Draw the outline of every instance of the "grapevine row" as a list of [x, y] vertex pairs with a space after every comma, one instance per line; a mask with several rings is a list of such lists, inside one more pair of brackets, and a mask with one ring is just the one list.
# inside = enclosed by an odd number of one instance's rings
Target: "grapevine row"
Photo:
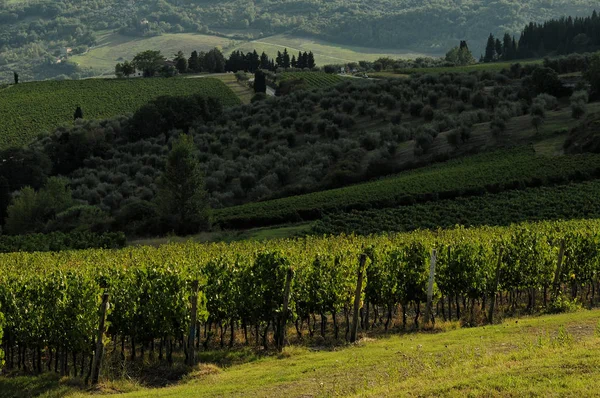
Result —
[[[172, 362], [176, 349], [187, 353], [185, 339], [190, 328], [190, 299], [195, 281], [199, 282], [200, 290], [194, 346], [249, 344], [268, 346], [293, 324], [295, 331], [288, 339], [301, 339], [318, 334], [349, 339], [358, 274], [363, 271], [365, 276], [361, 297], [360, 322], [363, 332], [373, 327], [390, 328], [398, 317], [404, 326], [421, 322], [432, 250], [438, 251], [434, 290], [434, 319], [457, 319], [474, 323], [485, 312], [492, 297], [498, 297], [497, 311], [535, 310], [543, 305], [549, 307], [554, 283], [570, 295], [591, 304], [595, 303], [600, 265], [600, 220], [515, 225], [510, 227], [488, 227], [365, 237], [344, 236], [274, 241], [201, 244], [172, 244], [156, 248], [148, 247], [56, 253], [14, 253], [0, 256], [0, 307], [4, 317], [3, 349], [6, 353], [6, 366], [32, 369], [41, 372], [45, 369], [84, 374], [92, 355], [98, 324], [98, 308], [103, 292], [110, 294], [110, 309], [107, 316], [113, 355], [135, 359], [157, 350], [160, 359]], [[290, 317], [282, 319], [285, 285], [291, 271], [293, 275], [289, 300]], [[367, 254], [365, 270], [358, 269], [360, 254]], [[499, 278], [497, 293], [494, 281]]]

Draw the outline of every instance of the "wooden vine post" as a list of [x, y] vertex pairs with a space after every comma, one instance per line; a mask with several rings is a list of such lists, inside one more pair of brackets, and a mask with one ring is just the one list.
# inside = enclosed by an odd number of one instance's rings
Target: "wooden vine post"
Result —
[[427, 302], [425, 314], [425, 325], [428, 325], [430, 321], [430, 316], [433, 321], [435, 323], [434, 317], [431, 317], [432, 309], [433, 291], [435, 270], [437, 255], [436, 249], [433, 249], [431, 255], [429, 275], [427, 295]]
[[565, 242], [563, 239], [560, 244], [557, 265], [554, 278], [552, 292], [551, 300], [555, 300], [558, 296], [560, 288], [560, 275], [562, 271], [562, 267], [564, 259], [565, 246]]
[[366, 257], [365, 253], [360, 255], [357, 277], [357, 282], [354, 301], [352, 325], [350, 338], [350, 342], [353, 343], [356, 341], [358, 332], [359, 318], [359, 314], [361, 298], [362, 288], [364, 273], [364, 268], [366, 261]]
[[283, 300], [283, 310], [281, 316], [279, 331], [277, 341], [277, 348], [278, 352], [282, 352], [285, 343], [286, 329], [287, 322], [289, 315], [289, 303], [291, 291], [291, 284], [294, 276], [294, 272], [290, 266], [287, 272], [285, 283], [284, 293]]
[[92, 364], [91, 375], [91, 381], [92, 385], [96, 385], [98, 382], [104, 347], [103, 342], [103, 338], [105, 330], [105, 324], [106, 314], [108, 307], [109, 298], [109, 294], [105, 292], [102, 298], [102, 302], [100, 306], [100, 313], [96, 347]]
[[494, 283], [491, 294], [490, 301], [490, 307], [488, 317], [489, 323], [493, 325], [493, 320], [495, 308], [495, 303], [500, 277], [501, 267], [503, 252], [502, 246], [499, 251]]
[[191, 318], [188, 338], [187, 345], [187, 365], [191, 366], [195, 365], [195, 343], [197, 320], [197, 310], [198, 298], [199, 284], [198, 280], [194, 280], [192, 283], [191, 309]]

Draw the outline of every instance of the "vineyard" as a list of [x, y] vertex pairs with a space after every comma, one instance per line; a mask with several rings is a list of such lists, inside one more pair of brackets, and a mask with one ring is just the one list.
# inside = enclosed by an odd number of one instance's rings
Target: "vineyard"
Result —
[[[495, 62], [491, 63], [479, 63], [471, 65], [463, 66], [439, 67], [408, 68], [406, 68], [393, 70], [394, 74], [402, 75], [421, 74], [457, 73], [484, 72], [493, 72], [498, 73], [504, 70], [509, 70], [513, 62]], [[522, 65], [532, 65], [541, 64], [543, 60], [526, 60], [519, 62]], [[373, 76], [377, 76], [379, 74], [374, 72]], [[385, 72], [381, 74], [385, 76]]]
[[[88, 378], [94, 365], [92, 358], [99, 326], [104, 318], [98, 310], [102, 300], [110, 344], [106, 346], [106, 361], [159, 359], [170, 363], [185, 356], [187, 364], [194, 361], [194, 350], [245, 344], [281, 348], [285, 343], [318, 336], [354, 341], [358, 332], [418, 327], [431, 315], [433, 321], [459, 319], [471, 325], [492, 321], [495, 316], [525, 311], [554, 310], [573, 297], [589, 305], [596, 304], [600, 258], [600, 220], [515, 225], [508, 227], [487, 227], [366, 237], [344, 236], [279, 241], [202, 244], [173, 244], [155, 248], [150, 247], [53, 253], [14, 253], [0, 256], [0, 306], [4, 319], [4, 336], [2, 344], [8, 369], [20, 368], [40, 373], [46, 370]], [[429, 285], [430, 267], [435, 267], [435, 283]], [[428, 286], [432, 286], [430, 307], [423, 306], [428, 299]]]
[[600, 195], [600, 181], [594, 181], [547, 187], [530, 188], [480, 196], [460, 198], [386, 209], [355, 211], [347, 213], [342, 212], [326, 215], [313, 226], [311, 234], [329, 234], [354, 233], [367, 235], [385, 232], [404, 232], [420, 229], [452, 228], [457, 225], [471, 226], [490, 225], [509, 225], [515, 222], [571, 219], [600, 218], [600, 206], [598, 202]]
[[278, 81], [282, 82], [288, 80], [304, 80], [307, 89], [320, 89], [332, 87], [343, 81], [343, 78], [337, 75], [320, 72], [285, 72], [277, 74]]
[[0, 149], [26, 144], [40, 133], [49, 131], [63, 124], [71, 123], [77, 106], [81, 106], [85, 119], [102, 119], [133, 112], [154, 98], [165, 95], [173, 95], [182, 96], [194, 94], [200, 94], [221, 99], [224, 105], [237, 105], [241, 100], [220, 80], [210, 78], [194, 79], [173, 78], [167, 79], [163, 78], [141, 79], [95, 79], [68, 81], [45, 81], [25, 83], [6, 87], [0, 91], [0, 112], [4, 120], [0, 128]]
[[326, 191], [220, 209], [215, 211], [215, 221], [223, 227], [234, 228], [257, 226], [317, 219], [327, 212], [390, 207], [468, 196], [502, 192], [506, 190], [564, 183], [573, 180], [587, 180], [600, 176], [600, 155], [593, 154], [589, 155], [553, 157], [541, 157], [529, 150], [502, 151], [453, 160], [449, 162], [415, 170], [372, 182]]

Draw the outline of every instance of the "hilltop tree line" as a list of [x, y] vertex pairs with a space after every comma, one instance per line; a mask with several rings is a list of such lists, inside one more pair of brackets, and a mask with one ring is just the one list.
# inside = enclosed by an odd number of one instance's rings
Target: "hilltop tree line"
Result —
[[481, 57], [481, 61], [490, 62], [502, 60], [507, 61], [519, 59], [538, 58], [553, 55], [564, 55], [574, 53], [592, 52], [600, 49], [600, 18], [595, 10], [590, 17], [564, 17], [557, 19], [552, 19], [542, 23], [530, 22], [523, 30], [518, 41], [508, 33], [504, 34], [503, 39], [495, 38], [493, 34], [489, 35], [484, 53]]
[[142, 72], [145, 77], [151, 77], [159, 73], [163, 76], [168, 77], [176, 74], [195, 73], [218, 73], [244, 71], [254, 73], [259, 69], [273, 71], [281, 68], [312, 69], [316, 67], [314, 56], [312, 52], [298, 52], [298, 58], [294, 55], [290, 56], [286, 47], [283, 52], [278, 51], [277, 57], [273, 60], [264, 52], [259, 56], [256, 50], [245, 54], [241, 51], [234, 51], [227, 59], [219, 48], [215, 48], [207, 52], [201, 51], [193, 51], [188, 59], [182, 51], [177, 52], [172, 60], [168, 60], [160, 51], [148, 50], [137, 54], [132, 61], [126, 61], [122, 63], [117, 63], [115, 67], [115, 75], [119, 77], [128, 77], [135, 74], [136, 70]]

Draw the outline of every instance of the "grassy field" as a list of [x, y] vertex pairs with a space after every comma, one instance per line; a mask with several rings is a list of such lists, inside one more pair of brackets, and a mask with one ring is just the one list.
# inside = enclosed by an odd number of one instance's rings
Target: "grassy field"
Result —
[[439, 325], [436, 333], [387, 334], [374, 339], [363, 339], [358, 344], [334, 349], [325, 347], [288, 347], [282, 355], [262, 356], [250, 350], [235, 355], [226, 351], [200, 353], [200, 363], [177, 384], [166, 388], [149, 388], [130, 381], [108, 382], [93, 390], [86, 390], [68, 379], [49, 374], [38, 378], [30, 377], [0, 378], [0, 398], [29, 396], [52, 397], [84, 397], [108, 394], [121, 397], [193, 397], [256, 396], [260, 397], [395, 396], [451, 397], [480, 396], [510, 397], [521, 396], [594, 396], [600, 386], [600, 310], [584, 311], [574, 313], [513, 319], [492, 326], [456, 329], [456, 324]]
[[313, 51], [317, 65], [322, 66], [328, 64], [339, 64], [351, 62], [357, 62], [362, 60], [369, 61], [373, 61], [381, 57], [386, 57], [412, 59], [418, 57], [428, 55], [435, 55], [440, 56], [440, 54], [427, 54], [419, 53], [408, 50], [386, 49], [376, 49], [364, 47], [350, 46], [330, 43], [313, 38], [298, 36], [281, 34], [239, 44], [234, 49], [247, 52], [255, 49], [260, 53], [263, 51], [273, 58], [277, 55], [277, 51], [283, 51], [286, 47], [293, 55], [297, 55], [298, 51]]
[[152, 99], [162, 95], [181, 95], [202, 94], [221, 99], [224, 105], [235, 105], [240, 103], [238, 96], [221, 80], [211, 78], [193, 79], [174, 78], [170, 79], [159, 78], [147, 79], [138, 78], [134, 79], [93, 79], [73, 81], [47, 81], [24, 83], [7, 87], [0, 91], [0, 112], [4, 120], [0, 128], [0, 148], [28, 143], [40, 133], [49, 131], [63, 124], [72, 123], [74, 112], [77, 106], [81, 106], [86, 119], [102, 119], [133, 112]]
[[129, 60], [137, 53], [149, 49], [162, 51], [165, 56], [170, 57], [181, 49], [188, 56], [193, 50], [206, 51], [216, 47], [221, 48], [227, 55], [236, 50], [247, 52], [255, 50], [259, 53], [266, 52], [270, 57], [275, 58], [278, 51], [283, 51], [286, 47], [293, 55], [297, 55], [298, 51], [313, 51], [317, 65], [356, 62], [363, 60], [373, 61], [381, 57], [404, 58], [413, 58], [425, 55], [407, 50], [377, 49], [339, 45], [309, 38], [290, 35], [278, 35], [251, 41], [244, 41], [234, 40], [219, 36], [183, 33], [179, 34], [165, 34], [158, 36], [146, 38], [130, 37], [108, 31], [98, 34], [98, 45], [93, 48], [85, 54], [74, 56], [70, 59], [83, 67], [91, 67], [99, 74], [111, 76], [114, 72], [115, 64], [124, 60]]
[[235, 44], [231, 39], [216, 36], [184, 33], [178, 34], [165, 34], [158, 36], [145, 38], [125, 36], [107, 31], [98, 35], [98, 45], [82, 55], [74, 56], [70, 59], [83, 67], [90, 67], [100, 74], [113, 76], [116, 63], [131, 59], [138, 53], [149, 49], [154, 50], [159, 50], [167, 57], [172, 57], [177, 51], [182, 50], [188, 57], [193, 50], [202, 51], [207, 51], [215, 47], [219, 47], [225, 50]]

